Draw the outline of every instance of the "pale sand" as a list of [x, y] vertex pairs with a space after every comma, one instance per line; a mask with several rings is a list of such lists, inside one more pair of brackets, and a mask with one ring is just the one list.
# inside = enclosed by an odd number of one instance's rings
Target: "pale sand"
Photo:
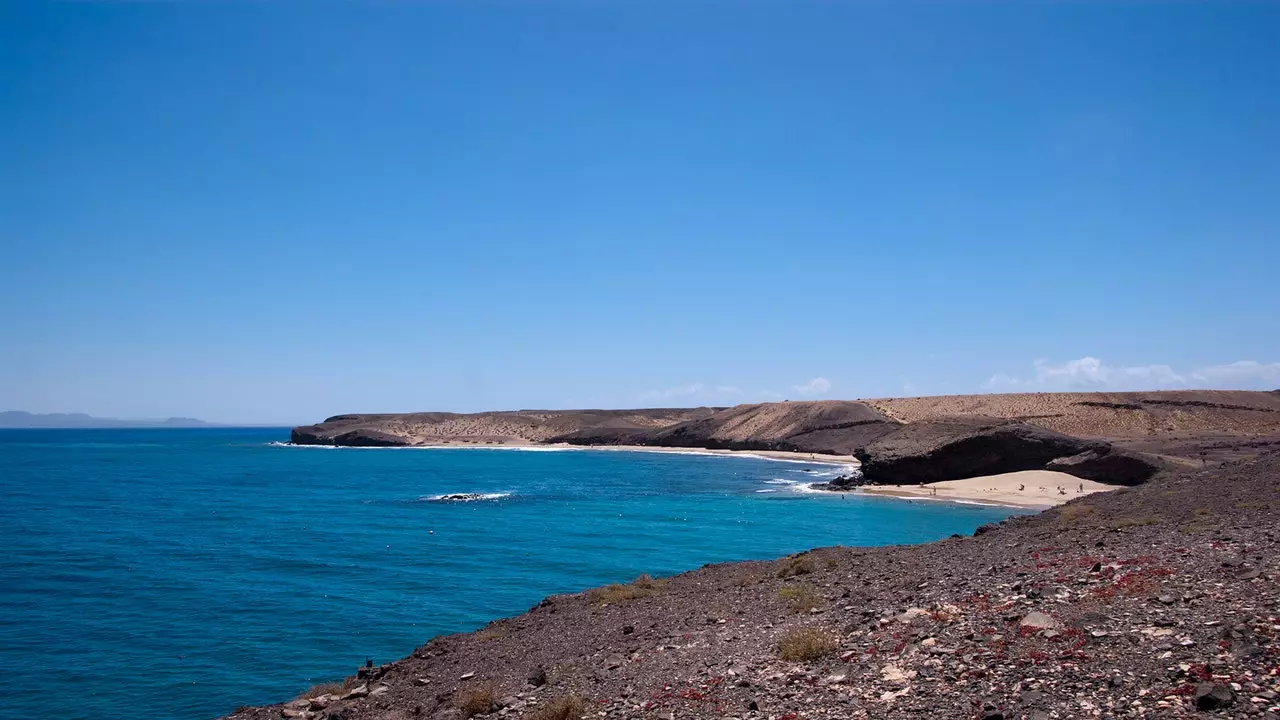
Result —
[[[928, 498], [932, 500], [965, 501], [1038, 508], [1052, 507], [1084, 495], [1113, 490], [1120, 487], [1078, 478], [1064, 473], [1041, 470], [1032, 470], [958, 480], [936, 482], [924, 485], [872, 486], [860, 488], [863, 493], [909, 498]], [[1058, 493], [1060, 487], [1066, 494]]]
[[[1064, 473], [1041, 470], [1032, 470], [934, 483], [923, 485], [863, 486], [854, 492], [909, 499], [924, 498], [935, 501], [970, 502], [1040, 509], [1060, 505], [1076, 497], [1115, 489], [1119, 486], [1084, 480]], [[585, 446], [564, 444], [535, 443], [505, 439], [488, 442], [460, 439], [445, 443], [429, 443], [449, 447], [522, 447], [593, 451], [620, 451], [709, 455], [761, 457], [778, 460], [856, 467], [860, 465], [856, 457], [779, 451], [753, 450], [748, 451], [715, 449], [616, 445]], [[1066, 492], [1060, 495], [1059, 488]]]

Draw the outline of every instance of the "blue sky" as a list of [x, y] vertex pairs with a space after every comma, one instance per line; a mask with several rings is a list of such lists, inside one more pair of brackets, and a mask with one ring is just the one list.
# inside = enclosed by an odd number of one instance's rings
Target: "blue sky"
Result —
[[767, 3], [483, 4], [4, 4], [0, 28], [0, 408], [291, 424], [342, 412], [544, 407], [722, 404], [769, 399], [1093, 388], [1280, 386], [1280, 5], [808, 4]]

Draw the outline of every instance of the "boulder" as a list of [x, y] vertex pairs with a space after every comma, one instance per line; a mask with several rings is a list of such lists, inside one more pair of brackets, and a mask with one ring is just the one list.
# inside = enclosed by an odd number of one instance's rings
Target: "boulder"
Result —
[[1062, 472], [1081, 478], [1105, 483], [1125, 485], [1136, 485], [1145, 482], [1165, 467], [1164, 463], [1155, 457], [1117, 448], [1112, 447], [1104, 449], [1090, 449], [1072, 456], [1056, 458], [1045, 465], [1046, 470]]
[[1019, 624], [1021, 628], [1028, 628], [1034, 630], [1059, 630], [1062, 626], [1061, 622], [1046, 613], [1036, 611], [1029, 613], [1021, 620]]
[[1078, 455], [1091, 450], [1106, 453], [1111, 447], [1105, 442], [1075, 438], [1029, 424], [984, 418], [951, 418], [908, 424], [869, 443], [857, 456], [862, 463], [862, 474], [871, 482], [885, 484], [916, 484], [1027, 470], [1043, 469], [1048, 462], [1060, 457]]
[[1194, 701], [1197, 708], [1201, 710], [1213, 710], [1229, 706], [1235, 702], [1236, 696], [1233, 690], [1228, 686], [1218, 683], [1203, 682], [1197, 685], [1194, 694]]
[[824, 483], [816, 483], [810, 486], [814, 489], [831, 491], [836, 492], [850, 492], [867, 483], [859, 470], [855, 470], [848, 474], [840, 476]]

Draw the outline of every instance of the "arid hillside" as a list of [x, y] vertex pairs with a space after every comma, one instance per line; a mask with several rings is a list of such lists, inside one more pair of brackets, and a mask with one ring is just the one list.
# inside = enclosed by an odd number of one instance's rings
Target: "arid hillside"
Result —
[[433, 412], [395, 414], [350, 414], [331, 417], [319, 424], [294, 428], [292, 441], [301, 444], [354, 445], [416, 445], [450, 443], [469, 444], [522, 443], [541, 443], [556, 437], [590, 428], [605, 428], [615, 431], [646, 432], [709, 416], [721, 408], [703, 408], [686, 409], [580, 410], [556, 411], [530, 410], [489, 412], [468, 414]]
[[856, 401], [815, 401], [750, 404], [740, 405], [676, 424], [641, 432], [595, 428], [563, 435], [552, 440], [580, 444], [626, 444], [673, 447], [750, 450], [778, 450], [828, 454], [849, 455], [876, 438], [901, 426], [865, 403]]
[[1105, 440], [1117, 446], [1136, 451], [1196, 461], [1224, 461], [1248, 457], [1267, 450], [1280, 448], [1280, 391], [1161, 391], [1155, 392], [1097, 393], [1036, 393], [946, 396], [865, 400], [867, 404], [899, 422], [914, 423], [952, 417], [985, 417], [1019, 421], [1076, 437]]
[[1068, 435], [1109, 439], [1154, 437], [1212, 433], [1231, 434], [1270, 433], [1280, 429], [1280, 393], [1241, 391], [1162, 391], [1113, 393], [1037, 393], [969, 395], [864, 400], [887, 416], [904, 423], [958, 416], [979, 416], [1020, 420]]
[[1039, 393], [748, 404], [727, 408], [538, 411], [528, 410], [466, 414], [434, 413], [340, 415], [316, 425], [295, 428], [292, 441], [303, 444], [382, 445], [569, 443], [581, 445], [633, 445], [754, 450], [775, 450], [844, 455], [857, 454], [877, 440], [904, 425], [961, 419], [974, 423], [1023, 423], [1077, 438], [1103, 440], [1125, 449], [1196, 462], [1230, 460], [1280, 447], [1280, 392], [1212, 391], [1164, 391], [1131, 393]]

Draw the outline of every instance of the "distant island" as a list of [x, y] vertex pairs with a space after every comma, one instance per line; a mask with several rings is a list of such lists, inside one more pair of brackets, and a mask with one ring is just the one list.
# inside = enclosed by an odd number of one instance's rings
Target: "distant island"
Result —
[[198, 419], [181, 417], [173, 417], [162, 419], [133, 419], [101, 418], [82, 413], [54, 413], [42, 414], [11, 410], [0, 412], [0, 428], [62, 428], [66, 429], [89, 428], [180, 428], [211, 427], [215, 425]]

